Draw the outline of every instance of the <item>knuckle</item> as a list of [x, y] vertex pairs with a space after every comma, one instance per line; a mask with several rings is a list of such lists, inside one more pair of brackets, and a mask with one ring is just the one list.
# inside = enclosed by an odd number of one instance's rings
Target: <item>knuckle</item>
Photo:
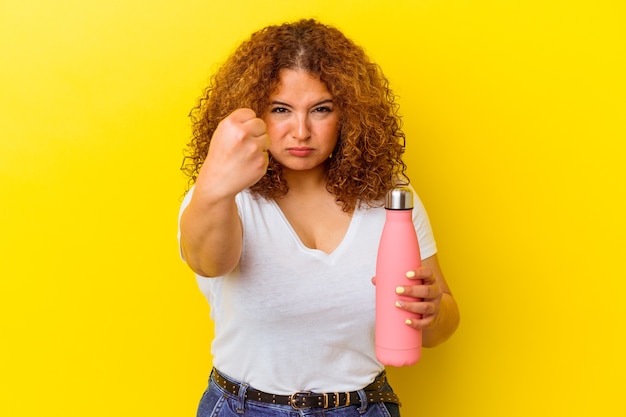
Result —
[[434, 309], [432, 303], [423, 303], [423, 314], [432, 314]]

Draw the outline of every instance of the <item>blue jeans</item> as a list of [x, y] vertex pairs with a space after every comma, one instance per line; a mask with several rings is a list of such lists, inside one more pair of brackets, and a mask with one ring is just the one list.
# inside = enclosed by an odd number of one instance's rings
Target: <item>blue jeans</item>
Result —
[[[248, 400], [245, 400], [245, 385], [242, 385], [242, 390], [236, 395], [224, 391], [220, 386], [216, 384], [211, 374], [208, 388], [204, 393], [198, 408], [197, 417], [320, 417], [400, 417], [398, 405], [393, 403], [367, 403], [364, 391], [360, 391], [362, 405], [341, 406], [329, 409], [311, 408], [298, 410], [289, 405], [279, 405]], [[393, 391], [387, 382], [381, 390], [386, 391]]]

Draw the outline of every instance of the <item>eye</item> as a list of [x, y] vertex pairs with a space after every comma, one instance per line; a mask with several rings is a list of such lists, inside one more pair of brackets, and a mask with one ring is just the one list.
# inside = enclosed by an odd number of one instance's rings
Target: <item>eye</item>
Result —
[[271, 109], [271, 113], [284, 113], [288, 112], [288, 109], [284, 107], [282, 107], [276, 106], [278, 107], [274, 107]]
[[320, 113], [327, 113], [332, 112], [332, 108], [328, 106], [319, 106], [314, 109], [313, 112]]

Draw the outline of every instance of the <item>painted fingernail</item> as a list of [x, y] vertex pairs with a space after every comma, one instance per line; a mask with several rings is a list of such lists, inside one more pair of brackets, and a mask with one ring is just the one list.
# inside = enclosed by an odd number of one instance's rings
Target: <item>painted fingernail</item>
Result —
[[403, 294], [405, 292], [404, 287], [398, 286], [400, 287], [396, 287], [396, 293], [399, 294]]
[[405, 322], [405, 324], [410, 325], [412, 324], [412, 320], [410, 319], [406, 319]]
[[408, 278], [414, 278], [416, 274], [415, 273], [415, 272], [411, 270], [411, 271], [406, 272], [405, 276]]
[[395, 306], [398, 307], [403, 307], [404, 305], [405, 304], [400, 301], [398, 299], [395, 303]]

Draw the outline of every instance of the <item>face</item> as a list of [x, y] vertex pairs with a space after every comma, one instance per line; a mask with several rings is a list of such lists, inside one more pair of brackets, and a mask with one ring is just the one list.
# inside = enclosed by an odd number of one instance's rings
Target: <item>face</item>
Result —
[[337, 110], [332, 97], [324, 83], [317, 77], [305, 71], [295, 70], [281, 70], [280, 75], [280, 81], [277, 89], [270, 98], [270, 106], [264, 117], [271, 142], [269, 150], [272, 155], [286, 170], [301, 171], [323, 169], [324, 163], [332, 153], [338, 140], [339, 127]]

